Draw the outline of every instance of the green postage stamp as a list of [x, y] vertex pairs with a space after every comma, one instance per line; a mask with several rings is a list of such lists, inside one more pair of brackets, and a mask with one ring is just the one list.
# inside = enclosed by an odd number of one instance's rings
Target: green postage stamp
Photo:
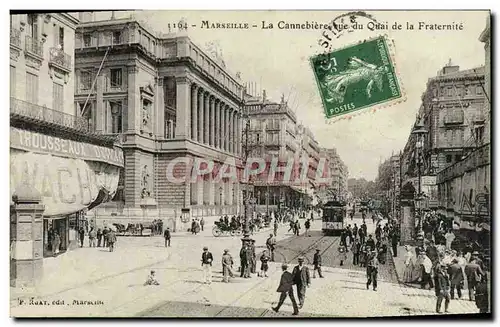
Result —
[[394, 59], [385, 36], [381, 36], [324, 54], [315, 56], [310, 59], [323, 104], [326, 117], [330, 118], [352, 113], [356, 111], [381, 105], [387, 105], [396, 100], [400, 100], [403, 96], [401, 84], [396, 73]]

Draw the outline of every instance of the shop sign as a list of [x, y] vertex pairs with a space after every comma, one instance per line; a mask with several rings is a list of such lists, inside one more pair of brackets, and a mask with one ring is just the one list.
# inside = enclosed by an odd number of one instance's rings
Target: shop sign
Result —
[[34, 132], [11, 127], [10, 134], [10, 145], [12, 148], [41, 153], [49, 154], [62, 157], [66, 157], [92, 161], [98, 161], [121, 167], [124, 167], [124, 161], [122, 149], [116, 147], [112, 148], [76, 141], [61, 138], [42, 134]]
[[97, 162], [88, 162], [78, 159], [72, 159], [34, 153], [11, 152], [10, 161], [10, 181], [11, 197], [20, 185], [25, 184], [41, 193], [42, 202], [45, 206], [44, 216], [51, 216], [69, 214], [81, 210], [95, 201], [101, 189], [108, 191], [111, 195], [116, 192], [119, 178], [119, 167]]

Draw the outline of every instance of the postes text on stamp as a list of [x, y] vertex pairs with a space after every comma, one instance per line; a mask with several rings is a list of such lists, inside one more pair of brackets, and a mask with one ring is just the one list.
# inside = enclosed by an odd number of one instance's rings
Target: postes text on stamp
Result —
[[395, 67], [386, 38], [383, 35], [369, 40], [324, 54], [318, 55], [310, 59], [323, 104], [326, 118], [331, 118], [396, 100], [402, 97], [401, 85], [396, 74]]

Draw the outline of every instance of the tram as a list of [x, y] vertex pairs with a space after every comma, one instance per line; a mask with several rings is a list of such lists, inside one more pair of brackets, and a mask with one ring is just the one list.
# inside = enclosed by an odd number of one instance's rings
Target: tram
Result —
[[344, 227], [344, 221], [346, 217], [346, 207], [344, 203], [337, 201], [330, 201], [325, 203], [323, 207], [322, 230], [325, 235], [329, 235], [340, 234]]

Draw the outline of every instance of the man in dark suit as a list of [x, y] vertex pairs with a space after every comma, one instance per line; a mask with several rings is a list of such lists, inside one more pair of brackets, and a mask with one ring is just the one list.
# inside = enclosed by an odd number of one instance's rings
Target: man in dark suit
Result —
[[321, 268], [322, 262], [322, 258], [320, 253], [320, 249], [316, 249], [316, 253], [314, 254], [313, 261], [314, 268], [313, 273], [313, 278], [316, 278], [316, 271], [317, 269], [320, 278], [324, 278], [322, 274]]
[[293, 315], [298, 315], [298, 307], [296, 301], [294, 297], [293, 290], [294, 279], [292, 274], [287, 271], [288, 266], [285, 264], [283, 264], [282, 267], [283, 272], [281, 278], [279, 286], [277, 292], [281, 293], [279, 301], [276, 307], [272, 307], [272, 311], [278, 312], [281, 306], [288, 295], [290, 297], [292, 304], [294, 310]]
[[450, 291], [451, 299], [454, 299], [454, 291], [456, 288], [458, 297], [460, 300], [462, 296], [461, 288], [462, 290], [462, 284], [464, 279], [463, 276], [463, 272], [461, 267], [458, 263], [458, 259], [453, 259], [451, 264], [448, 268], [448, 272], [450, 279]]
[[166, 247], [170, 247], [171, 233], [168, 227], [167, 228], [164, 232], [165, 246]]
[[206, 247], [203, 248], [202, 259], [201, 258], [204, 275], [204, 283], [206, 283], [211, 284], [212, 280], [212, 272], [211, 270], [213, 259], [212, 253], [208, 251], [208, 247], [204, 246]]
[[294, 279], [294, 283], [297, 287], [297, 292], [299, 300], [299, 309], [302, 308], [305, 300], [306, 287], [310, 287], [310, 277], [309, 270], [304, 264], [304, 258], [299, 256], [298, 261], [298, 265], [294, 267], [293, 274]]
[[477, 285], [481, 280], [481, 279], [484, 274], [480, 266], [475, 260], [471, 259], [471, 263], [470, 261], [465, 267], [465, 274], [467, 278], [469, 295], [469, 300], [471, 301], [475, 301], [475, 289]]

